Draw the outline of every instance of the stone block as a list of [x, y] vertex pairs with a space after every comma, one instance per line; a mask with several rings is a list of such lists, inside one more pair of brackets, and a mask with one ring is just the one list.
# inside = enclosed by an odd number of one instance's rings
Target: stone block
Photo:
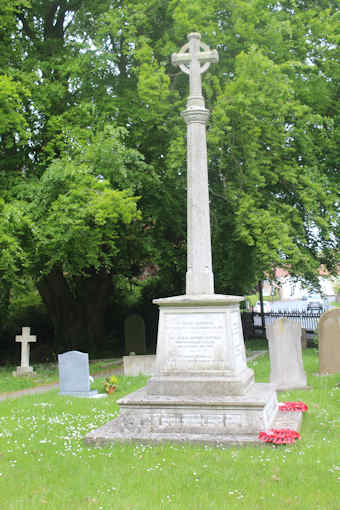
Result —
[[321, 316], [318, 329], [319, 333], [319, 370], [321, 375], [340, 373], [340, 308], [336, 308], [327, 311]]
[[151, 376], [153, 373], [155, 360], [156, 356], [154, 355], [131, 355], [123, 357], [124, 371], [124, 376], [135, 376], [142, 375]]

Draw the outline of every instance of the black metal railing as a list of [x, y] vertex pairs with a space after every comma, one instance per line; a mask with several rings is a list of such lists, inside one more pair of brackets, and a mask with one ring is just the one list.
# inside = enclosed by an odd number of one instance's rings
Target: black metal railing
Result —
[[[266, 326], [275, 320], [282, 317], [297, 321], [301, 324], [301, 327], [308, 331], [313, 331], [317, 330], [318, 324], [320, 317], [325, 310], [324, 308], [319, 310], [277, 310], [264, 313], [265, 325]], [[262, 328], [261, 314], [258, 312], [250, 312], [242, 311], [241, 315], [244, 337], [246, 338], [250, 338], [254, 336], [256, 330]]]

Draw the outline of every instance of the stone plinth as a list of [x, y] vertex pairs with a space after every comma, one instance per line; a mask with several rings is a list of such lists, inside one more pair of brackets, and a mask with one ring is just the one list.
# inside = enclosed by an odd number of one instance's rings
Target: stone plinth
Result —
[[12, 372], [12, 375], [17, 377], [22, 376], [32, 376], [32, 377], [36, 375], [36, 373], [33, 368], [34, 367], [28, 366], [29, 367], [22, 366], [18, 366], [14, 372]]
[[198, 396], [186, 397], [152, 396], [148, 394], [146, 387], [126, 397], [119, 400], [121, 412], [119, 417], [87, 435], [84, 441], [88, 444], [97, 444], [115, 441], [150, 441], [154, 442], [173, 441], [205, 442], [215, 444], [229, 444], [249, 442], [256, 443], [259, 431], [270, 429], [277, 414], [277, 403], [275, 391], [271, 385], [263, 383], [254, 384], [243, 396], [207, 397], [203, 398]]
[[152, 375], [154, 370], [154, 366], [156, 355], [131, 355], [129, 356], [123, 356], [124, 372], [125, 376]]
[[160, 307], [160, 312], [156, 361], [154, 369], [154, 375], [148, 384], [148, 394], [153, 395], [186, 396], [195, 395], [207, 396], [238, 395], [243, 394], [254, 381], [253, 372], [247, 367], [239, 307], [240, 297], [217, 295], [194, 295], [154, 300]]
[[264, 383], [258, 384], [254, 383], [253, 371], [247, 367], [239, 308], [241, 298], [233, 296], [213, 295], [198, 296], [194, 295], [154, 300], [160, 307], [160, 315], [157, 350], [154, 372], [146, 387], [118, 400], [121, 412], [119, 417], [86, 436], [86, 443], [134, 440], [151, 441], [192, 441], [224, 444], [246, 442], [257, 442], [258, 432], [272, 428], [278, 409], [274, 386]]

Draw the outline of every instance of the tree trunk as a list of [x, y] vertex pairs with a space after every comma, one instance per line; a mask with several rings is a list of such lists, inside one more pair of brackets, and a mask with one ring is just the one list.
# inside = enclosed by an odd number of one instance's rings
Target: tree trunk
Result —
[[56, 350], [60, 352], [67, 350], [87, 350], [94, 354], [103, 343], [108, 333], [105, 322], [105, 318], [110, 306], [113, 287], [112, 276], [103, 272], [94, 274], [88, 278], [83, 277], [71, 282], [76, 285], [73, 293], [70, 287], [70, 283], [64, 275], [61, 270], [56, 269], [38, 282], [38, 290], [47, 308], [54, 326]]

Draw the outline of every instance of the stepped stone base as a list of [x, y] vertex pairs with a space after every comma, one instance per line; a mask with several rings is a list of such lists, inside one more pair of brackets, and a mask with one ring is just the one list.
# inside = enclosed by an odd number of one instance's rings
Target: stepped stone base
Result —
[[194, 397], [165, 397], [149, 395], [144, 388], [133, 393], [118, 401], [121, 408], [120, 416], [88, 434], [85, 438], [85, 443], [97, 445], [114, 442], [138, 441], [155, 443], [164, 441], [187, 442], [200, 442], [210, 444], [241, 444], [258, 443], [258, 432], [274, 428], [278, 413], [276, 394], [271, 384], [255, 383], [243, 396], [211, 397], [200, 398]]
[[16, 377], [25, 376], [29, 376], [33, 377], [36, 376], [36, 372], [34, 372], [33, 367], [27, 366], [29, 367], [24, 367], [18, 366], [15, 371], [12, 372], [12, 375]]

